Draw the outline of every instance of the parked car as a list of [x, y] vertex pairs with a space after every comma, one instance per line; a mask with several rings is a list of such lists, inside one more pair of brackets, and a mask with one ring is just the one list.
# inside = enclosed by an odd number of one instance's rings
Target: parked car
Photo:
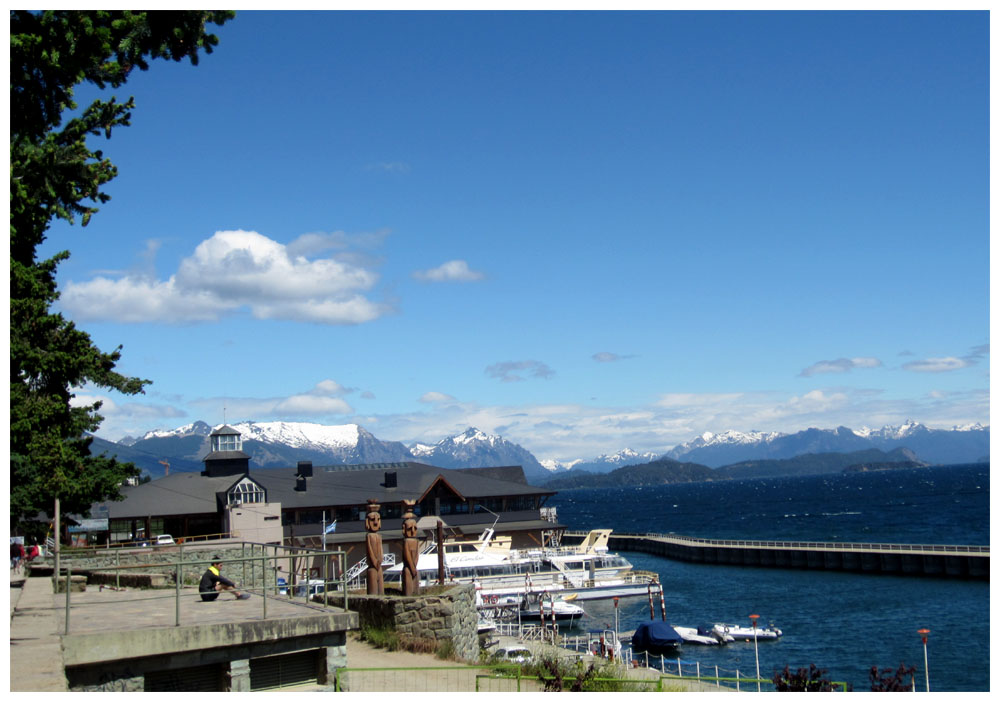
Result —
[[175, 545], [175, 541], [171, 534], [162, 534], [157, 536], [155, 544], [158, 546]]
[[494, 662], [519, 663], [530, 663], [533, 657], [531, 651], [527, 647], [520, 645], [510, 645], [499, 648], [493, 655]]

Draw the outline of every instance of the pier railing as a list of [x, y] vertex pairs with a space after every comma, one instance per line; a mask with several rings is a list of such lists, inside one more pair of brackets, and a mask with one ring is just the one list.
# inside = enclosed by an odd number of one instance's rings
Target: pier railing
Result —
[[[654, 533], [614, 532], [613, 538], [639, 538], [660, 540], [685, 545], [700, 545], [717, 547], [787, 549], [795, 549], [882, 552], [980, 554], [990, 555], [990, 547], [977, 545], [909, 544], [889, 543], [829, 542], [740, 540], [732, 539], [709, 539], [672, 534]], [[589, 532], [579, 531], [566, 531], [565, 536], [585, 536]]]

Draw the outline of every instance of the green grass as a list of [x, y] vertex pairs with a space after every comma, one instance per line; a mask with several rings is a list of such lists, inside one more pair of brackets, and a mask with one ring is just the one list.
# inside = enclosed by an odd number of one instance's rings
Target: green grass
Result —
[[401, 641], [395, 629], [383, 627], [375, 627], [368, 625], [362, 625], [359, 634], [361, 640], [366, 642], [377, 648], [385, 649], [389, 651], [396, 651], [401, 649]]

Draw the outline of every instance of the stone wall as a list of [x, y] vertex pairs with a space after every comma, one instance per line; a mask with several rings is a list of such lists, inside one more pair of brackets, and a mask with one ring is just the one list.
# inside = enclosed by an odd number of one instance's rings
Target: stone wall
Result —
[[474, 598], [474, 589], [471, 584], [454, 586], [439, 594], [418, 595], [413, 597], [395, 596], [352, 596], [349, 601], [349, 609], [359, 612], [360, 627], [395, 629], [400, 638], [432, 640], [437, 646], [449, 640], [456, 656], [464, 660], [474, 661], [478, 659], [479, 653], [477, 630], [478, 618]]

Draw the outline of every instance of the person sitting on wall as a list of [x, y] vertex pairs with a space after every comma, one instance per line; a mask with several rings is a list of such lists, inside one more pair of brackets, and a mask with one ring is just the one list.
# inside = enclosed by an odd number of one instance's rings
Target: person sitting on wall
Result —
[[243, 600], [251, 598], [249, 593], [240, 593], [233, 582], [220, 574], [222, 560], [220, 556], [216, 555], [210, 566], [202, 576], [199, 586], [199, 592], [203, 601], [213, 601], [217, 599], [220, 592], [228, 591], [234, 594], [235, 599]]

